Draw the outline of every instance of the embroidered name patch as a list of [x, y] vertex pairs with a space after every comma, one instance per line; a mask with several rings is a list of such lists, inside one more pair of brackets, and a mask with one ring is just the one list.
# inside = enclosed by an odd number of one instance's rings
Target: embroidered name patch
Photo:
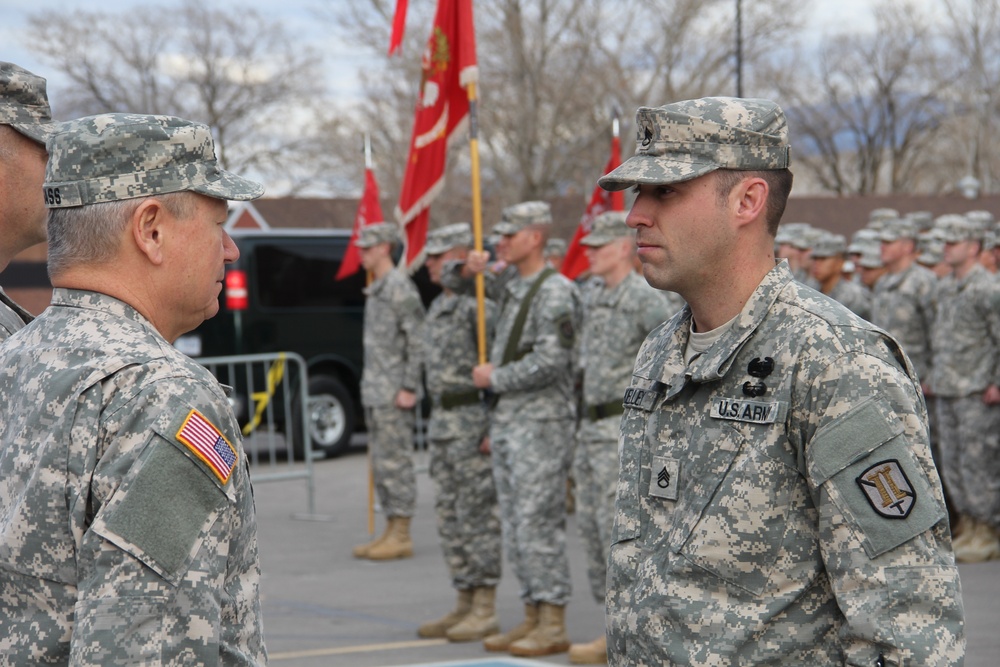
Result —
[[654, 457], [649, 489], [650, 496], [673, 500], [677, 500], [679, 484], [679, 460], [665, 457]]
[[716, 399], [711, 408], [711, 418], [765, 424], [775, 423], [778, 419], [782, 402], [765, 402], [727, 398]]
[[215, 426], [200, 413], [196, 410], [191, 410], [175, 437], [182, 443], [210, 468], [223, 484], [227, 484], [238, 457], [236, 450]]
[[662, 391], [650, 389], [644, 389], [636, 387], [630, 387], [625, 390], [623, 401], [624, 407], [638, 409], [646, 411], [652, 411], [653, 407], [658, 399], [662, 396]]
[[904, 519], [910, 514], [916, 503], [916, 494], [908, 478], [897, 460], [893, 459], [877, 463], [864, 471], [856, 479], [872, 508], [883, 517], [891, 519]]

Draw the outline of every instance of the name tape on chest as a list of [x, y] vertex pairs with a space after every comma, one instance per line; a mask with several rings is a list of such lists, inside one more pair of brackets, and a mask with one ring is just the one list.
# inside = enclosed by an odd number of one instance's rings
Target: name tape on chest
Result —
[[663, 395], [663, 391], [658, 389], [645, 389], [637, 387], [630, 387], [626, 389], [623, 400], [623, 404], [625, 408], [632, 408], [647, 411], [652, 411], [654, 405]]
[[766, 402], [729, 398], [718, 398], [712, 404], [710, 414], [712, 418], [761, 424], [771, 424], [779, 420], [782, 410], [782, 401]]

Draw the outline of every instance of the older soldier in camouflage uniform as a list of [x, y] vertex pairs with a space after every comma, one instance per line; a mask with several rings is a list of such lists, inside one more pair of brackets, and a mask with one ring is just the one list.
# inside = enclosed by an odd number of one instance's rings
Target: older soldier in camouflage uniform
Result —
[[866, 319], [870, 319], [870, 293], [858, 283], [844, 279], [843, 272], [847, 247], [845, 238], [841, 235], [825, 233], [818, 238], [813, 248], [810, 271], [819, 291], [842, 304], [859, 316]]
[[774, 265], [773, 239], [791, 184], [785, 115], [773, 101], [706, 97], [637, 111], [637, 154], [598, 182], [606, 188], [636, 187], [637, 197], [628, 216], [650, 284], [681, 293], [689, 307], [650, 334], [638, 355], [630, 387], [625, 391], [621, 438], [621, 467], [609, 568], [607, 611], [609, 656], [612, 665], [961, 665], [965, 648], [961, 591], [940, 487], [928, 446], [926, 417], [915, 373], [896, 341], [844, 307], [797, 282], [784, 262]]
[[418, 384], [420, 380], [419, 329], [424, 317], [424, 309], [416, 286], [403, 269], [395, 266], [391, 253], [400, 240], [398, 226], [392, 223], [380, 222], [363, 227], [356, 244], [360, 251], [362, 266], [372, 274], [374, 280], [366, 289], [367, 299], [364, 314], [364, 365], [361, 383], [361, 399], [365, 409], [374, 479], [379, 500], [387, 519], [385, 532], [375, 540], [353, 547], [353, 557], [380, 560], [412, 557], [410, 526], [416, 503], [416, 481], [413, 460], [413, 435]]
[[952, 266], [953, 274], [943, 279], [938, 286], [937, 316], [932, 334], [933, 374], [931, 386], [936, 399], [939, 418], [941, 467], [950, 498], [959, 517], [955, 550], [959, 560], [971, 562], [1000, 557], [1000, 440], [1000, 292], [994, 279], [978, 262], [982, 228], [959, 215], [945, 215], [935, 222], [945, 241], [945, 260]]
[[[565, 541], [566, 505], [566, 481], [572, 457], [572, 434], [575, 417], [572, 358], [579, 321], [579, 299], [576, 285], [544, 264], [543, 248], [553, 221], [548, 203], [535, 201], [506, 207], [494, 231], [502, 236], [496, 251], [508, 268], [489, 285], [500, 307], [495, 336], [490, 347], [489, 363], [478, 365], [473, 371], [474, 384], [497, 395], [491, 414], [490, 438], [506, 556], [518, 578], [525, 607], [525, 621], [505, 633], [490, 635], [484, 641], [485, 649], [527, 656], [557, 653], [568, 650], [564, 612], [572, 590]], [[484, 253], [471, 253], [465, 268], [482, 272], [488, 260]]]
[[228, 201], [259, 198], [264, 188], [219, 168], [209, 127], [172, 117], [107, 113], [66, 123], [50, 141], [44, 191], [49, 208], [49, 272], [55, 288], [50, 308], [0, 346], [0, 654], [5, 664], [176, 665], [265, 664], [266, 656], [261, 630], [256, 523], [248, 469], [237, 424], [222, 388], [207, 370], [174, 349], [170, 343], [216, 313], [225, 265], [240, 255], [224, 228]]
[[[582, 412], [577, 430], [574, 466], [577, 494], [577, 523], [587, 557], [587, 572], [592, 594], [597, 602], [604, 604], [606, 591], [607, 563], [618, 475], [618, 437], [622, 408], [621, 393], [628, 386], [636, 353], [648, 333], [672, 314], [658, 291], [651, 288], [641, 276], [632, 270], [632, 259], [635, 253], [634, 236], [625, 223], [625, 212], [604, 212], [594, 220], [591, 232], [582, 239], [596, 284], [585, 293], [582, 324], [577, 361], [582, 382]], [[569, 662], [577, 664], [606, 663], [606, 642], [603, 634], [598, 640], [570, 647]]]
[[[0, 61], [0, 273], [4, 270], [12, 259], [23, 250], [45, 240], [46, 209], [41, 193], [46, 161], [45, 141], [51, 132], [51, 115], [47, 99], [45, 80], [11, 63]], [[32, 320], [32, 315], [14, 302], [0, 289], [0, 342]]]
[[[469, 223], [457, 223], [429, 232], [425, 246], [427, 267], [432, 282], [442, 285], [443, 291], [431, 304], [422, 328], [422, 362], [432, 407], [427, 433], [430, 444], [430, 475], [434, 483], [438, 531], [446, 564], [458, 597], [455, 609], [441, 618], [422, 624], [417, 633], [423, 637], [446, 637], [452, 641], [479, 640], [500, 630], [495, 611], [495, 590], [501, 574], [501, 530], [491, 458], [481, 445], [488, 434], [488, 408], [472, 381], [472, 369], [478, 362], [478, 307], [474, 297], [456, 293], [450, 272], [443, 272], [445, 262], [463, 261], [473, 240]], [[493, 303], [486, 302], [486, 322], [492, 319]]]

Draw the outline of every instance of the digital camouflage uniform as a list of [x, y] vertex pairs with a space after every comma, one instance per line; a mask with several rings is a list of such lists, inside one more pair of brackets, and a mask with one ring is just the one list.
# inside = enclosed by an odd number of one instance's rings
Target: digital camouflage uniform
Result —
[[1000, 528], [1000, 407], [983, 404], [983, 393], [989, 385], [1000, 385], [1000, 288], [993, 277], [978, 263], [961, 280], [952, 275], [941, 280], [938, 287], [937, 316], [932, 330], [933, 372], [932, 386], [938, 408], [941, 468], [950, 498], [957, 512]]
[[892, 338], [817, 293], [794, 282], [785, 262], [765, 277], [734, 324], [710, 350], [685, 366], [682, 356], [690, 329], [690, 315], [676, 317], [650, 335], [637, 358], [621, 430], [621, 473], [609, 568], [608, 627], [610, 665], [841, 665], [876, 665], [881, 654], [887, 665], [958, 665], [964, 654], [963, 610], [957, 569], [947, 547], [949, 532], [940, 488], [927, 443], [925, 411], [913, 371]]
[[[607, 608], [609, 664], [621, 666], [710, 665], [961, 665], [964, 658], [964, 613], [941, 489], [928, 445], [926, 414], [915, 372], [894, 339], [829, 298], [796, 281], [785, 261], [769, 269], [737, 315], [706, 350], [685, 360], [693, 322], [689, 308], [651, 333], [637, 356], [631, 386], [625, 391], [620, 443], [621, 466], [609, 566]], [[718, 169], [779, 170], [789, 167], [788, 129], [782, 109], [767, 99], [705, 98], [638, 110], [637, 154], [598, 182], [607, 189], [685, 181]]]
[[[21, 134], [44, 146], [54, 127], [46, 92], [46, 80], [12, 63], [0, 61], [0, 125], [8, 125]], [[0, 287], [0, 343], [33, 319], [32, 315], [18, 305]]]
[[841, 278], [828, 295], [828, 296], [843, 305], [863, 319], [871, 319], [871, 312], [870, 295], [869, 291], [859, 284], [849, 280]]
[[424, 316], [424, 309], [415, 285], [402, 269], [395, 268], [366, 288], [367, 297], [364, 314], [364, 365], [361, 384], [362, 403], [367, 410], [367, 420], [375, 483], [380, 503], [387, 517], [411, 517], [414, 512], [416, 497], [416, 481], [412, 453], [415, 410], [395, 408], [394, 399], [401, 389], [416, 391], [419, 386], [419, 328]]
[[[427, 434], [430, 445], [430, 475], [434, 483], [438, 531], [446, 564], [455, 590], [464, 590], [497, 585], [501, 574], [501, 530], [491, 457], [480, 452], [479, 446], [488, 433], [489, 423], [488, 408], [472, 382], [472, 369], [478, 362], [476, 300], [468, 295], [441, 293], [431, 304], [423, 324], [421, 357], [425, 374], [425, 383], [432, 405]], [[487, 302], [487, 323], [492, 319], [493, 303]]]
[[[91, 292], [55, 289], [50, 309], [0, 348], [0, 401], [5, 416], [0, 421], [0, 663], [13, 664], [123, 665], [128, 664], [265, 664], [258, 590], [260, 577], [252, 492], [239, 429], [220, 385], [206, 369], [172, 348], [135, 309], [111, 297]], [[215, 442], [208, 444], [217, 454], [212, 465], [191, 433], [195, 427]]]
[[606, 592], [607, 562], [618, 477], [618, 438], [622, 411], [621, 393], [629, 384], [636, 353], [648, 333], [672, 315], [661, 292], [650, 287], [640, 275], [631, 271], [620, 284], [608, 290], [602, 283], [587, 292], [584, 301], [578, 361], [582, 382], [582, 407], [576, 437], [574, 472], [577, 505], [576, 520], [587, 557], [587, 572], [593, 597], [603, 605]]

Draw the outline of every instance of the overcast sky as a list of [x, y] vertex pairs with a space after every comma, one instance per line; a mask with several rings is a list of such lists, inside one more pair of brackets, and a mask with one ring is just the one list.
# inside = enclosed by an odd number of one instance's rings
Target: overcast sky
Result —
[[[330, 92], [340, 99], [353, 98], [358, 73], [364, 66], [364, 58], [352, 53], [336, 39], [331, 39], [323, 33], [327, 26], [316, 18], [311, 8], [350, 0], [203, 0], [208, 4], [218, 7], [230, 7], [235, 11], [249, 7], [264, 15], [281, 19], [294, 34], [302, 35], [304, 41], [311, 43], [327, 54], [327, 71], [331, 73]], [[0, 60], [8, 60], [49, 79], [50, 97], [57, 101], [60, 81], [24, 42], [27, 14], [46, 9], [69, 11], [76, 9], [96, 9], [127, 12], [132, 7], [167, 2], [168, 0], [32, 0], [0, 0]], [[808, 37], [805, 43], [817, 43], [824, 34], [853, 30], [871, 30], [873, 26], [872, 8], [879, 0], [811, 0], [806, 31], [815, 34], [815, 39]], [[939, 0], [918, 0], [918, 4], [933, 9]], [[412, 25], [406, 39], [425, 39], [425, 35], [416, 35]], [[433, 2], [433, 0], [410, 0], [411, 4]]]

